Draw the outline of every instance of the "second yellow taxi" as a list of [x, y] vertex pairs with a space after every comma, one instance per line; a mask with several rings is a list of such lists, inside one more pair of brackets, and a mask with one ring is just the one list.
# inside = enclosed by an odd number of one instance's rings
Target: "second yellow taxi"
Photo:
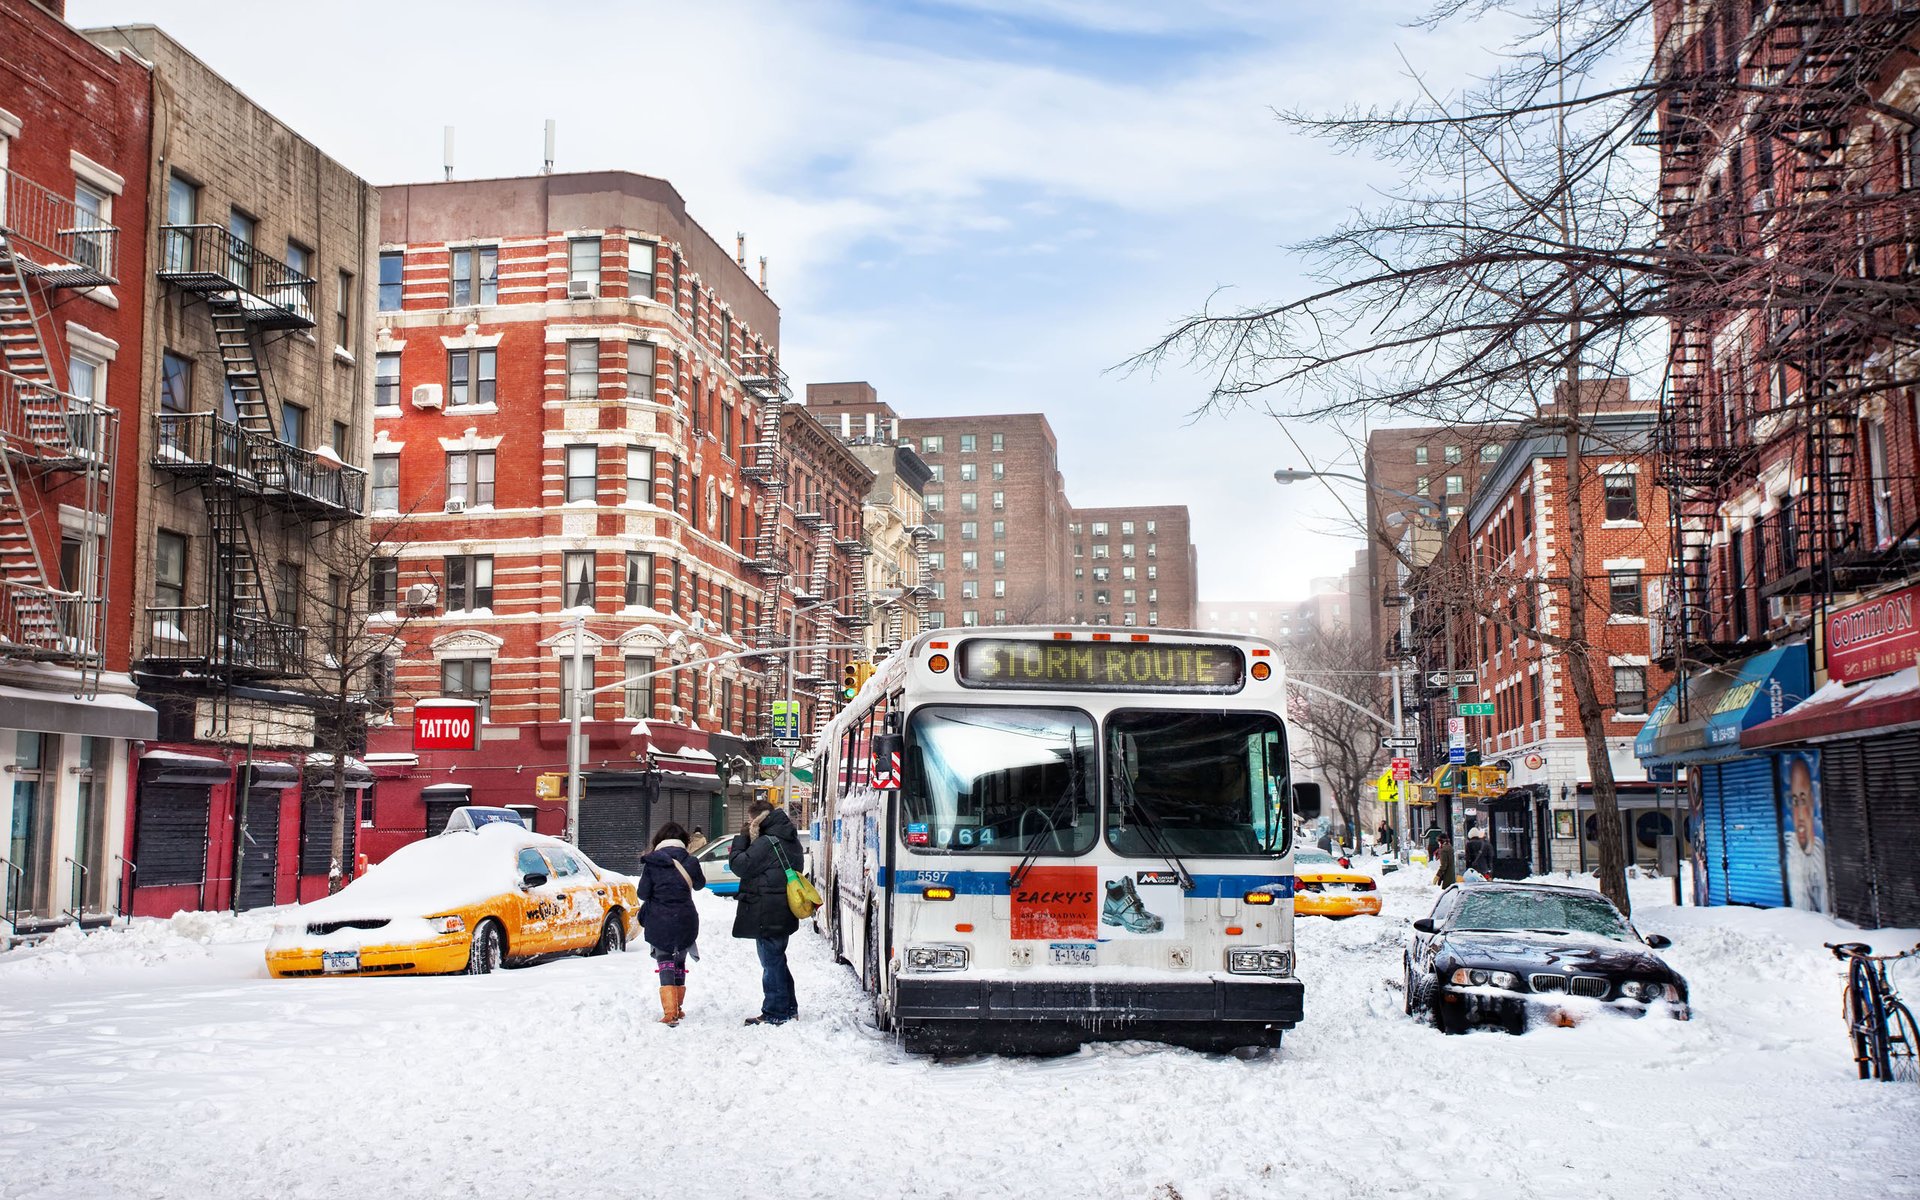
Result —
[[1359, 915], [1377, 915], [1382, 911], [1377, 882], [1363, 871], [1357, 870], [1328, 854], [1317, 850], [1299, 850], [1295, 856], [1295, 912], [1297, 916], [1345, 917]]

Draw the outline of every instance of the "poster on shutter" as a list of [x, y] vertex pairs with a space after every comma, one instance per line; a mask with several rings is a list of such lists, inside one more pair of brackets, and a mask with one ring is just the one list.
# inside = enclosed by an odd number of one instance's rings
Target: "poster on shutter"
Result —
[[1793, 907], [1831, 914], [1820, 788], [1820, 750], [1806, 749], [1782, 753], [1776, 758], [1781, 793], [1787, 800], [1787, 822], [1782, 836], [1789, 897]]

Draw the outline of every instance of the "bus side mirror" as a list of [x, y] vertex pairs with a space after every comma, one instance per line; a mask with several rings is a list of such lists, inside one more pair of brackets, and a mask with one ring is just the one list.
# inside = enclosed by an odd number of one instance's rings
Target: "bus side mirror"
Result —
[[1315, 819], [1322, 815], [1322, 800], [1320, 784], [1311, 782], [1293, 784], [1293, 804], [1295, 816], [1302, 819]]

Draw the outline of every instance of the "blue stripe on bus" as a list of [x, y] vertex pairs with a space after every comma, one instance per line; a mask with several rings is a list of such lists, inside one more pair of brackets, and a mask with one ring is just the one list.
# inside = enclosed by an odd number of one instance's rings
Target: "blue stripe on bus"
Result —
[[[1010, 895], [1010, 880], [1008, 871], [900, 870], [894, 876], [897, 891], [915, 892], [927, 886], [951, 887], [957, 895]], [[1281, 875], [1218, 875], [1196, 874], [1194, 878], [1195, 887], [1188, 898], [1238, 898], [1251, 891], [1268, 891], [1277, 898], [1291, 898], [1295, 895], [1294, 877]], [[1128, 867], [1129, 874], [1139, 869], [1153, 869]], [[880, 884], [885, 887], [888, 881], [883, 877]]]

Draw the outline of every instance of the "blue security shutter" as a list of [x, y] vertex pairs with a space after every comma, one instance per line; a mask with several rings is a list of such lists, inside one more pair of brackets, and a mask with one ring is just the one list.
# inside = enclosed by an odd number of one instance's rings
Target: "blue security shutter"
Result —
[[1775, 794], [1772, 756], [1763, 755], [1715, 764], [1707, 769], [1706, 822], [1709, 839], [1708, 854], [1713, 875], [1712, 902], [1719, 904], [1745, 904], [1776, 908], [1785, 902], [1783, 865], [1781, 861], [1782, 829]]

